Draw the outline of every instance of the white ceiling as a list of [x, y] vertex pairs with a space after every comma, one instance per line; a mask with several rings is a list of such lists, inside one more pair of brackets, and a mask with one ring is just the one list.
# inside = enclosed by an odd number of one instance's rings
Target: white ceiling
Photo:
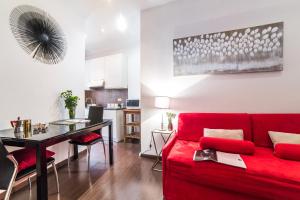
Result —
[[[86, 22], [85, 30], [86, 34], [86, 57], [89, 58], [103, 55], [118, 51], [122, 49], [133, 47], [139, 43], [140, 34], [140, 14], [141, 10], [148, 9], [157, 6], [162, 5], [175, 0], [84, 0], [85, 7], [89, 13]], [[116, 23], [121, 14], [127, 28], [124, 32], [118, 30]]]

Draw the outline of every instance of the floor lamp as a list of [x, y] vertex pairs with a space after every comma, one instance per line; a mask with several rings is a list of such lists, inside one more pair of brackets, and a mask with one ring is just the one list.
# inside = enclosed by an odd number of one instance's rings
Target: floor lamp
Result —
[[[155, 97], [155, 108], [162, 109], [169, 109], [170, 105], [170, 98], [166, 96], [159, 96]], [[164, 128], [163, 117], [164, 113], [162, 111], [161, 126], [161, 130], [165, 130]]]

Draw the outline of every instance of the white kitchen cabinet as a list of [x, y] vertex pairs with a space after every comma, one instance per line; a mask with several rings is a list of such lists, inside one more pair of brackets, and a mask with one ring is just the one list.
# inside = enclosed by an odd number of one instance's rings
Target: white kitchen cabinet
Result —
[[104, 83], [102, 83], [105, 77], [105, 58], [101, 57], [103, 58], [100, 58], [89, 60], [86, 61], [86, 86], [89, 87], [95, 87], [100, 86]]
[[128, 67], [128, 61], [126, 55], [125, 55], [121, 53], [120, 54], [116, 54], [86, 61], [86, 85], [88, 88], [91, 87], [98, 87], [103, 85], [103, 79], [104, 81], [104, 85], [105, 89], [114, 89], [127, 88], [128, 86], [128, 71], [127, 73]]
[[127, 59], [125, 55], [120, 53], [121, 54], [116, 54], [108, 56], [105, 57], [105, 70], [104, 74], [105, 86], [106, 89], [123, 88], [127, 88], [128, 84], [127, 75], [128, 74], [127, 69], [128, 68]]
[[[115, 142], [119, 142], [123, 141], [124, 137], [123, 112], [123, 110], [104, 110], [103, 118], [106, 119], [111, 119], [113, 122], [112, 130], [113, 134], [113, 141]], [[108, 140], [108, 128], [103, 128], [102, 131], [102, 135], [104, 139], [104, 140]]]

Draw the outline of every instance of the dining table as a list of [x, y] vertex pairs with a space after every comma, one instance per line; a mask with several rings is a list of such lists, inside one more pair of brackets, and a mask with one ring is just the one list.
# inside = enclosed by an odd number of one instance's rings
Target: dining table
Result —
[[[85, 122], [70, 124], [58, 123], [59, 121], [54, 122], [49, 124], [45, 133], [41, 133], [33, 134], [33, 131], [27, 132], [15, 133], [14, 129], [10, 129], [0, 130], [0, 137], [5, 145], [9, 146], [31, 148], [36, 148], [36, 172], [37, 194], [37, 200], [47, 200], [48, 198], [47, 166], [46, 149], [47, 147], [63, 142], [72, 138], [72, 137], [91, 132], [100, 132], [101, 128], [108, 127], [109, 164], [113, 166], [113, 148], [112, 125], [112, 120], [104, 119], [100, 122], [93, 123], [87, 120], [83, 121]], [[78, 149], [77, 145], [74, 145], [74, 152], [73, 159], [78, 159]]]

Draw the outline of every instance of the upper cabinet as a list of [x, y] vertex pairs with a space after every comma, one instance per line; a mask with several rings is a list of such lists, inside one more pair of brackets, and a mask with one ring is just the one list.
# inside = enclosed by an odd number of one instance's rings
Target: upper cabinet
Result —
[[128, 76], [127, 67], [128, 69], [128, 64], [127, 57], [123, 54], [119, 53], [121, 54], [116, 54], [86, 61], [86, 83], [87, 87], [91, 88], [92, 87], [100, 87], [104, 86], [107, 89], [114, 89], [127, 88], [128, 82], [127, 78]]
[[106, 56], [105, 59], [105, 71], [104, 76], [105, 84], [105, 88], [109, 89], [118, 88], [127, 88], [128, 83], [127, 76], [128, 78], [127, 68], [128, 62], [126, 56], [123, 54], [114, 54], [116, 55]]
[[87, 60], [85, 69], [86, 71], [86, 85], [88, 88], [93, 87], [99, 87], [103, 86], [105, 75], [104, 77], [105, 69], [105, 59], [103, 58], [96, 58], [98, 59]]

